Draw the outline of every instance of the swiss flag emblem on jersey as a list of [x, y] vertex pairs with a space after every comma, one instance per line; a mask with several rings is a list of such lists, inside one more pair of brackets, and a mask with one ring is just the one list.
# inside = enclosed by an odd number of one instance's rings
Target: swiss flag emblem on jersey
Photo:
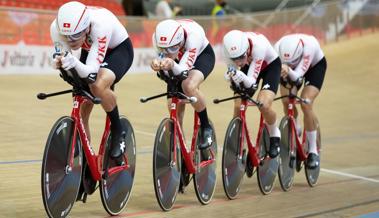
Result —
[[160, 37], [160, 41], [164, 41], [163, 42], [167, 41], [167, 37], [162, 37], [164, 36]]
[[66, 28], [70, 28], [70, 23], [63, 23], [63, 27]]

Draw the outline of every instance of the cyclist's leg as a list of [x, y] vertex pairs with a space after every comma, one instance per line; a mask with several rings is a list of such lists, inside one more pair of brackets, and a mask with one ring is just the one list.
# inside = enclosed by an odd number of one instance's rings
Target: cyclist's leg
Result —
[[200, 84], [207, 78], [212, 71], [214, 67], [215, 63], [215, 55], [213, 49], [209, 43], [208, 45], [199, 55], [196, 60], [193, 66], [193, 69], [189, 71], [188, 78], [182, 82], [182, 87], [184, 92], [188, 95], [197, 97], [198, 101], [196, 103], [192, 104], [195, 110], [198, 114], [200, 119], [201, 127], [201, 142], [199, 148], [203, 149], [207, 148], [211, 146], [212, 142], [213, 131], [209, 122], [208, 117], [204, 95], [199, 89]]
[[301, 106], [304, 116], [304, 127], [308, 141], [308, 151], [310, 155], [308, 157], [307, 164], [309, 168], [316, 168], [319, 164], [319, 160], [316, 141], [317, 139], [317, 119], [316, 115], [313, 110], [313, 104], [321, 89], [323, 82], [326, 70], [327, 64], [325, 58], [321, 60], [305, 74], [305, 86], [300, 97], [305, 98], [310, 100], [310, 104], [302, 104]]
[[103, 64], [100, 69], [98, 73], [96, 81], [92, 84], [90, 86], [91, 91], [96, 97], [100, 97], [102, 100], [102, 107], [107, 113], [109, 117], [111, 122], [112, 142], [112, 150], [110, 153], [111, 157], [115, 158], [120, 157], [125, 150], [125, 140], [126, 130], [122, 130], [122, 126], [118, 110], [115, 92], [113, 90], [115, 84], [122, 79], [131, 66], [134, 56], [133, 47], [131, 42], [129, 38], [128, 38], [115, 48], [108, 53], [104, 59]]
[[280, 150], [280, 131], [278, 127], [277, 122], [276, 112], [272, 108], [272, 103], [277, 91], [279, 84], [280, 79], [280, 75], [281, 63], [279, 57], [277, 59], [270, 63], [260, 74], [257, 81], [258, 81], [262, 78], [263, 79], [261, 91], [258, 94], [258, 101], [264, 105], [259, 109], [263, 116], [267, 125], [269, 131], [270, 139], [269, 157], [274, 158], [279, 154]]

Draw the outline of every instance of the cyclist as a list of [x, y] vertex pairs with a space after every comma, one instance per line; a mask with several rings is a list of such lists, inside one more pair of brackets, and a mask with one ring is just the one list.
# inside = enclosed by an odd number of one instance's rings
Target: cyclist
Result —
[[[199, 24], [194, 21], [189, 19], [181, 20], [176, 20], [169, 19], [159, 22], [152, 37], [154, 45], [159, 53], [165, 56], [162, 58], [156, 58], [151, 61], [151, 68], [155, 71], [163, 71], [166, 73], [171, 70], [175, 76], [185, 75], [188, 77], [181, 82], [179, 89], [189, 96], [195, 96], [198, 101], [192, 104], [200, 119], [201, 130], [200, 134], [201, 138], [200, 149], [206, 149], [211, 146], [213, 139], [212, 140], [213, 131], [210, 125], [208, 118], [204, 94], [199, 89], [200, 84], [206, 79], [213, 69], [215, 62], [215, 54], [205, 34], [204, 30]], [[184, 104], [177, 108], [179, 121], [182, 126], [185, 106]]]
[[[309, 146], [309, 153], [306, 166], [311, 169], [315, 168], [319, 166], [319, 159], [316, 142], [317, 134], [317, 128], [316, 124], [317, 118], [313, 110], [313, 104], [321, 89], [326, 71], [327, 67], [327, 63], [323, 52], [318, 41], [314, 36], [303, 34], [291, 34], [282, 37], [275, 45], [275, 48], [278, 52], [282, 62], [281, 77], [285, 80], [289, 80], [295, 82], [299, 90], [303, 83], [302, 77], [304, 77], [304, 87], [300, 97], [311, 100], [309, 104], [300, 104], [304, 115], [304, 127]], [[286, 111], [288, 104], [288, 99], [283, 99], [284, 111]], [[281, 86], [281, 94], [288, 94], [289, 90]], [[294, 115], [297, 116], [297, 111]]]
[[[263, 106], [259, 108], [268, 126], [270, 137], [269, 157], [274, 158], [280, 153], [280, 132], [276, 120], [276, 114], [272, 107], [272, 103], [277, 91], [280, 78], [280, 71], [281, 63], [277, 53], [275, 51], [268, 40], [264, 35], [251, 32], [244, 32], [237, 30], [233, 30], [224, 35], [223, 42], [224, 52], [227, 59], [228, 71], [225, 76], [229, 80], [232, 82], [232, 87], [235, 87], [245, 89], [252, 96], [257, 88], [258, 83], [262, 79], [263, 81], [257, 99]], [[236, 99], [234, 109], [234, 117], [238, 116], [241, 102], [240, 99]], [[232, 74], [230, 69], [234, 71]]]
[[[55, 52], [60, 54], [54, 57], [53, 62], [53, 68], [62, 68], [67, 71], [73, 68], [78, 72], [79, 77], [88, 83], [88, 88], [94, 96], [101, 98], [101, 104], [110, 119], [111, 123], [112, 144], [110, 154], [111, 158], [117, 159], [122, 155], [125, 150], [125, 140], [126, 130], [123, 130], [119, 117], [114, 85], [121, 79], [131, 66], [134, 57], [132, 44], [130, 39], [126, 30], [113, 13], [104, 8], [95, 7], [91, 7], [75, 1], [64, 4], [60, 7], [56, 18], [52, 23], [50, 29], [51, 38], [55, 47]], [[93, 107], [93, 102], [88, 102], [82, 106], [81, 113], [85, 129], [90, 140], [89, 123], [89, 117]], [[73, 55], [71, 51], [81, 49], [80, 59]]]

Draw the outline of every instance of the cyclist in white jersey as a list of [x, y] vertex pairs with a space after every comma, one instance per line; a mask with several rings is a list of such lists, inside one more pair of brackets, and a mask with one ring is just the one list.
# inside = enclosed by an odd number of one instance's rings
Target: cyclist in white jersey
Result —
[[[290, 80], [294, 82], [299, 90], [304, 82], [304, 87], [301, 93], [301, 97], [310, 100], [310, 104], [300, 104], [304, 115], [304, 127], [309, 146], [309, 153], [306, 166], [311, 169], [316, 168], [319, 164], [319, 159], [316, 142], [317, 136], [317, 128], [316, 124], [317, 118], [313, 110], [313, 103], [320, 91], [322, 86], [327, 67], [327, 63], [323, 52], [318, 41], [314, 36], [303, 34], [291, 34], [282, 37], [275, 45], [275, 48], [278, 52], [282, 62], [282, 68], [281, 73], [282, 81]], [[288, 94], [289, 90], [281, 86], [281, 94]], [[283, 99], [283, 104], [285, 111], [288, 106], [288, 99]], [[295, 116], [297, 116], [297, 112], [295, 109]]]
[[[179, 76], [185, 74], [189, 76], [181, 82], [179, 89], [189, 96], [195, 96], [198, 100], [192, 105], [199, 116], [201, 125], [201, 140], [200, 149], [207, 149], [212, 144], [212, 140], [213, 131], [209, 122], [206, 107], [205, 98], [203, 94], [199, 89], [200, 84], [206, 79], [213, 69], [215, 62], [215, 55], [202, 27], [194, 21], [189, 19], [177, 20], [168, 19], [160, 22], [156, 27], [155, 32], [152, 37], [153, 43], [159, 54], [163, 54], [164, 58], [156, 58], [152, 60], [151, 67], [154, 71], [163, 71], [166, 73], [171, 70], [175, 76]], [[180, 123], [182, 124], [184, 113], [184, 105], [180, 105], [178, 109], [178, 115]]]
[[[281, 63], [278, 55], [268, 40], [264, 35], [251, 32], [244, 32], [237, 30], [232, 30], [225, 35], [223, 39], [224, 52], [227, 60], [228, 70], [225, 76], [226, 79], [231, 81], [233, 89], [244, 89], [252, 96], [257, 88], [260, 80], [262, 79], [261, 91], [260, 89], [257, 99], [263, 106], [259, 108], [268, 126], [270, 137], [270, 142], [269, 157], [274, 158], [280, 153], [280, 132], [277, 125], [277, 120], [275, 111], [272, 108], [272, 103], [277, 91], [280, 78], [280, 71]], [[235, 100], [234, 117], [238, 116], [240, 109], [240, 99]]]
[[[110, 119], [111, 123], [112, 143], [110, 155], [113, 158], [119, 158], [125, 150], [125, 140], [126, 130], [123, 130], [120, 120], [115, 94], [113, 90], [115, 85], [123, 76], [127, 72], [131, 65], [134, 57], [133, 51], [133, 47], [126, 30], [113, 13], [104, 8], [87, 6], [78, 2], [73, 1], [64, 4], [59, 8], [57, 16], [50, 26], [50, 34], [55, 47], [55, 53], [60, 55], [55, 56], [53, 60], [53, 67], [57, 69], [62, 68], [67, 71], [73, 68], [75, 68], [80, 78], [88, 84], [88, 88], [94, 96], [101, 98], [101, 104]], [[92, 102], [83, 105], [81, 112], [85, 128], [89, 138], [89, 117], [93, 107]], [[73, 55], [71, 51], [81, 49], [79, 58]]]

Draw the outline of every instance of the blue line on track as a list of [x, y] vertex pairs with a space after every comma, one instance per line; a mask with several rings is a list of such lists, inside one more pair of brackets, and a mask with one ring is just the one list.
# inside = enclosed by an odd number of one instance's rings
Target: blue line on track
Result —
[[379, 217], [379, 211], [371, 213], [358, 216], [355, 218], [375, 218]]

